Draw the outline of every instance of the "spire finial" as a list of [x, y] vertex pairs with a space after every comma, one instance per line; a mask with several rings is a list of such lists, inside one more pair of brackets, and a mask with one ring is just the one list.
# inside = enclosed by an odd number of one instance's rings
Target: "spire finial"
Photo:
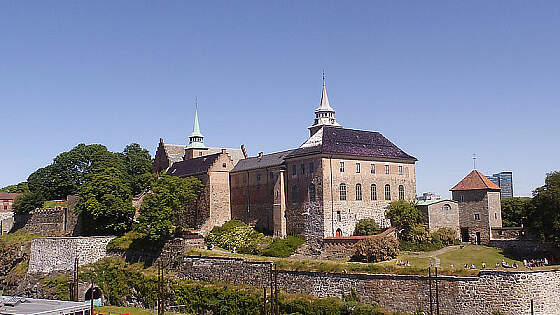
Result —
[[197, 112], [198, 108], [198, 103], [197, 96], [195, 96], [195, 109]]
[[476, 161], [477, 157], [476, 153], [473, 153], [473, 158], [472, 156], [473, 160], [473, 169], [477, 170], [476, 169]]
[[325, 86], [325, 80], [326, 76], [325, 75], [325, 71], [323, 68], [322, 77], [322, 84], [324, 88]]

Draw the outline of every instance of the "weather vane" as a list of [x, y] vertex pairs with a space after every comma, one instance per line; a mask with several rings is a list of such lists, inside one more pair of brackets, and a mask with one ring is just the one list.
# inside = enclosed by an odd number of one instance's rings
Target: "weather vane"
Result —
[[477, 157], [476, 153], [473, 153], [472, 160], [473, 158], [473, 169], [476, 169], [476, 161]]

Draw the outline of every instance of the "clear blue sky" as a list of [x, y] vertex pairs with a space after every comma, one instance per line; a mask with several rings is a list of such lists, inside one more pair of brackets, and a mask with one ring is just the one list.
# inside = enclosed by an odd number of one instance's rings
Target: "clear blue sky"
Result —
[[101, 143], [114, 151], [121, 151], [124, 146], [135, 141], [153, 153], [161, 136], [167, 143], [184, 144], [191, 131], [195, 96], [199, 98], [201, 127], [207, 145], [234, 147], [245, 144], [251, 154], [295, 148], [305, 141], [320, 97], [322, 68], [326, 70], [329, 97], [338, 121], [345, 127], [379, 131], [417, 159], [417, 192], [432, 191], [448, 196], [448, 190], [472, 169], [472, 153], [478, 154], [478, 169], [486, 173], [508, 169], [514, 172], [515, 195], [526, 195], [542, 184], [546, 172], [560, 169], [560, 81], [560, 1], [283, 1], [1, 1], [0, 6], [0, 98], [2, 135], [0, 139], [0, 186], [24, 181], [33, 170], [49, 164], [54, 156], [80, 143]]

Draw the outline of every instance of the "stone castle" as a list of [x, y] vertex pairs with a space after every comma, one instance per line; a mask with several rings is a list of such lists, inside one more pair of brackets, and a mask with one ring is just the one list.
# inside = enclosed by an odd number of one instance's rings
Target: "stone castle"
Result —
[[416, 186], [415, 163], [417, 159], [403, 151], [378, 132], [343, 128], [336, 120], [335, 111], [330, 105], [324, 80], [321, 97], [312, 126], [308, 127], [310, 134], [309, 139], [299, 147], [279, 152], [248, 157], [245, 148], [235, 149], [209, 148], [204, 143], [204, 138], [200, 130], [197, 111], [195, 115], [193, 131], [186, 146], [165, 144], [161, 138], [153, 163], [153, 171], [182, 177], [195, 176], [203, 182], [205, 189], [198, 208], [189, 214], [190, 225], [205, 235], [214, 225], [220, 225], [231, 219], [238, 219], [272, 235], [283, 236], [290, 234], [303, 234], [309, 239], [321, 239], [325, 237], [352, 235], [357, 222], [364, 218], [373, 218], [381, 227], [387, 227], [391, 224], [384, 214], [386, 206], [392, 201], [400, 199], [411, 200], [416, 199]]

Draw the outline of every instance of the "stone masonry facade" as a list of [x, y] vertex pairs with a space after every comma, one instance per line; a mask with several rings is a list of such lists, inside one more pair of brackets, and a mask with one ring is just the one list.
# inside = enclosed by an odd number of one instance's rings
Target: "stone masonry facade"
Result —
[[35, 239], [32, 241], [28, 273], [47, 273], [55, 271], [69, 271], [74, 269], [75, 258], [78, 258], [79, 267], [81, 266], [93, 263], [107, 256], [106, 245], [115, 237], [111, 236], [101, 236], [97, 237], [51, 237]]
[[[531, 299], [534, 303], [534, 314], [545, 315], [560, 314], [560, 304], [557, 299], [560, 294], [560, 271], [511, 272], [489, 271], [481, 271], [477, 277], [460, 277], [442, 276], [438, 277], [440, 315], [458, 314], [469, 315], [491, 314], [496, 311], [505, 314], [530, 314]], [[291, 271], [278, 271], [278, 284], [280, 289], [293, 293], [300, 292], [322, 297], [332, 296], [340, 297], [354, 289], [365, 303], [375, 302], [394, 311], [409, 312], [422, 308], [424, 311], [429, 310], [429, 294], [430, 286], [428, 276], [375, 274], [345, 274]], [[246, 262], [240, 259], [222, 258], [183, 257], [172, 266], [181, 278], [202, 281], [221, 281], [261, 287], [270, 286], [271, 263]], [[435, 298], [435, 281], [432, 277], [432, 293]]]
[[458, 202], [459, 206], [459, 224], [461, 228], [462, 240], [485, 245], [488, 245], [491, 239], [491, 227], [502, 227], [501, 209], [499, 191], [473, 190], [467, 191], [452, 191], [452, 199]]

